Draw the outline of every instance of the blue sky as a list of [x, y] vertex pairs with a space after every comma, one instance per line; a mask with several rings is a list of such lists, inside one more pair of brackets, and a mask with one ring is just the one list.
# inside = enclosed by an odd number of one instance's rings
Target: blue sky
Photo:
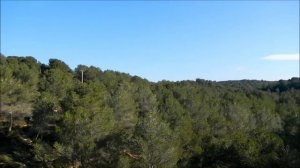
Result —
[[288, 79], [294, 76], [299, 76], [299, 1], [293, 1], [206, 1], [117, 1], [113, 2], [101, 1], [1, 1], [1, 53], [7, 56], [13, 55], [22, 56], [33, 56], [43, 63], [48, 63], [48, 58], [56, 58], [64, 61], [73, 69], [79, 64], [98, 66], [103, 70], [110, 69], [128, 73], [132, 75], [138, 75], [151, 81], [168, 80], [174, 81], [200, 78], [210, 80], [231, 80], [248, 79], [269, 80]]

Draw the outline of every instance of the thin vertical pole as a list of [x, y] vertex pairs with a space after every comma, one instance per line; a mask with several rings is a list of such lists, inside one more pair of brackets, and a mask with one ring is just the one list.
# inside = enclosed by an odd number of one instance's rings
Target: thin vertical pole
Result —
[[83, 70], [81, 70], [81, 81], [83, 84]]

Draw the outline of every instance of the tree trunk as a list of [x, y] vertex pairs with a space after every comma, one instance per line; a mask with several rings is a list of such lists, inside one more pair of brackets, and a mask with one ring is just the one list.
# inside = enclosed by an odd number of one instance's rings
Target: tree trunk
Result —
[[13, 123], [12, 114], [12, 112], [10, 112], [10, 123], [9, 130], [7, 131], [11, 132]]

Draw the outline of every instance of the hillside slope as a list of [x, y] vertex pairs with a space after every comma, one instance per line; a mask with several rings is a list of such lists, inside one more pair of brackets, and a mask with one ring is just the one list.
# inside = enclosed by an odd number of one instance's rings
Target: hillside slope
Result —
[[[70, 69], [66, 63], [56, 59], [50, 59], [47, 65], [39, 63], [34, 57], [8, 57], [1, 55], [0, 62], [1, 77], [0, 150], [0, 167], [154, 167], [292, 167], [300, 167], [300, 78], [294, 77], [289, 80], [267, 81], [246, 80], [217, 82], [198, 79], [194, 81], [181, 81], [177, 82], [163, 81], [153, 83], [139, 77], [110, 70], [104, 71], [96, 67], [80, 65], [74, 70]], [[84, 75], [82, 80], [82, 69]]]

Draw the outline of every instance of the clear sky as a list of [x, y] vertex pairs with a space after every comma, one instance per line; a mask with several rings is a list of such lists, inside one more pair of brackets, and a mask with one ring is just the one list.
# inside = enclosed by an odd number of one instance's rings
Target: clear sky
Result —
[[186, 1], [116, 1], [112, 2], [102, 1], [1, 1], [1, 53], [7, 56], [15, 55], [20, 56], [33, 56], [43, 63], [48, 63], [48, 58], [57, 58], [67, 63], [71, 68], [75, 68], [78, 64], [93, 65], [103, 70], [110, 69], [128, 73], [132, 75], [137, 75], [152, 81], [165, 80], [193, 80], [197, 78], [220, 81], [222, 80], [257, 79], [271, 80], [288, 79], [294, 76], [299, 77], [299, 1]]

